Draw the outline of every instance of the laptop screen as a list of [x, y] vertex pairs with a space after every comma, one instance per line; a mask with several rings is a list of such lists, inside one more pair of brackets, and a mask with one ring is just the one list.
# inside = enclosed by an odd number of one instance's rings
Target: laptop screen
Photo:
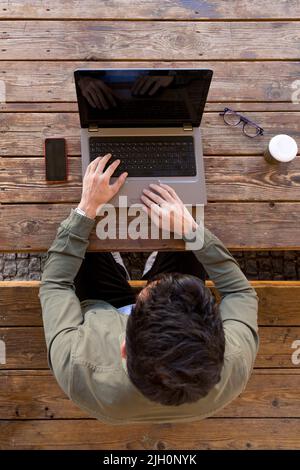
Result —
[[189, 123], [196, 127], [200, 125], [213, 72], [205, 69], [112, 69], [98, 70], [86, 69], [75, 71], [75, 81], [81, 125], [84, 129], [91, 126], [106, 127], [180, 127], [184, 124]]

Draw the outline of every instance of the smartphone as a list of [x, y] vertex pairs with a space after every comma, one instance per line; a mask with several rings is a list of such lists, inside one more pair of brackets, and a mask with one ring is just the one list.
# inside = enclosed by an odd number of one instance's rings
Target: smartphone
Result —
[[67, 180], [67, 163], [66, 146], [66, 142], [64, 138], [46, 138], [45, 141], [45, 161], [46, 181], [51, 182], [61, 182]]

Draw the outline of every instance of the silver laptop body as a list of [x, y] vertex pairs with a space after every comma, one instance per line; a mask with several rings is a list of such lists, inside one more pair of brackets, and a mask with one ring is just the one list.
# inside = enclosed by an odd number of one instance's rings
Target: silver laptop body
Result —
[[[143, 189], [151, 183], [161, 182], [171, 186], [185, 204], [206, 204], [206, 194], [202, 142], [200, 128], [200, 124], [212, 76], [212, 71], [200, 69], [92, 69], [81, 69], [75, 71], [75, 80], [78, 100], [81, 125], [81, 140], [82, 172], [84, 176], [87, 167], [91, 160], [90, 151], [90, 138], [112, 137], [133, 136], [181, 136], [193, 136], [196, 168], [196, 174], [192, 176], [132, 176], [128, 175], [126, 182], [118, 194], [110, 202], [116, 206], [119, 206], [119, 196], [127, 196], [129, 205], [141, 203], [140, 197]], [[119, 80], [127, 74], [132, 77], [134, 73], [143, 75], [137, 79], [142, 80], [149, 71], [153, 74], [149, 76], [152, 83], [161, 79], [159, 74], [177, 74], [172, 80], [179, 84], [176, 93], [182, 92], [179, 86], [183, 87], [183, 97], [188, 95], [184, 83], [189, 81], [194, 84], [191, 96], [196, 101], [197, 86], [201, 86], [201, 95], [199, 99], [199, 111], [191, 110], [191, 120], [184, 119], [180, 126], [178, 121], [169, 125], [169, 118], [161, 119], [158, 115], [159, 127], [151, 126], [147, 126], [146, 119], [142, 127], [133, 126], [125, 127], [124, 118], [121, 128], [116, 121], [116, 128], [110, 120], [105, 121], [105, 109], [101, 111], [93, 109], [82, 94], [79, 84], [82, 76], [96, 78], [99, 73], [103, 83], [103, 74], [116, 74]], [[94, 118], [89, 119], [88, 111], [84, 108], [86, 104]], [[192, 106], [188, 98], [187, 106], [188, 110]], [[160, 100], [164, 92], [164, 88], [160, 94]], [[97, 111], [101, 118], [97, 119]], [[146, 99], [152, 99], [150, 94]], [[111, 178], [113, 183], [116, 178]], [[193, 74], [191, 80], [189, 74]], [[87, 80], [88, 85], [91, 80]], [[187, 114], [182, 117], [186, 118]]]

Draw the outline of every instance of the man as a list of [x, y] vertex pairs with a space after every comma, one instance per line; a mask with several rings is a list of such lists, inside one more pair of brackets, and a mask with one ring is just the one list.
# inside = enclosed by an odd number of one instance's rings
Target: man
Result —
[[[67, 395], [82, 408], [95, 417], [109, 423], [152, 422], [175, 422], [202, 419], [215, 413], [236, 397], [243, 391], [250, 376], [258, 347], [257, 324], [257, 296], [232, 257], [220, 241], [205, 228], [203, 248], [195, 252], [159, 253], [152, 266], [144, 276], [149, 282], [136, 298], [127, 281], [125, 269], [116, 261], [111, 253], [86, 253], [97, 210], [114, 196], [126, 180], [126, 172], [112, 185], [109, 180], [120, 161], [108, 165], [110, 154], [92, 161], [83, 180], [83, 190], [80, 204], [60, 226], [55, 240], [49, 250], [40, 288], [40, 296], [50, 366], [58, 382]], [[161, 211], [169, 212], [172, 222], [172, 230], [179, 226], [188, 227], [183, 236], [188, 240], [191, 230], [197, 229], [197, 225], [172, 188], [165, 185], [152, 185], [152, 189], [145, 189], [142, 199], [145, 211], [155, 215], [157, 224], [161, 224]], [[209, 290], [204, 286], [204, 268], [208, 276], [213, 280], [221, 298], [220, 305], [216, 304]]]

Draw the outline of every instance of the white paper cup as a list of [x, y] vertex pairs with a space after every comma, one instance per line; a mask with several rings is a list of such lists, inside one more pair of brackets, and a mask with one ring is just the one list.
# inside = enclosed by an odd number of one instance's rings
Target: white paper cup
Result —
[[292, 161], [297, 155], [298, 151], [298, 147], [296, 142], [293, 138], [289, 136], [284, 134], [280, 134], [273, 137], [270, 141], [268, 147], [265, 152], [264, 156], [267, 162], [274, 164], [279, 163], [286, 163]]

